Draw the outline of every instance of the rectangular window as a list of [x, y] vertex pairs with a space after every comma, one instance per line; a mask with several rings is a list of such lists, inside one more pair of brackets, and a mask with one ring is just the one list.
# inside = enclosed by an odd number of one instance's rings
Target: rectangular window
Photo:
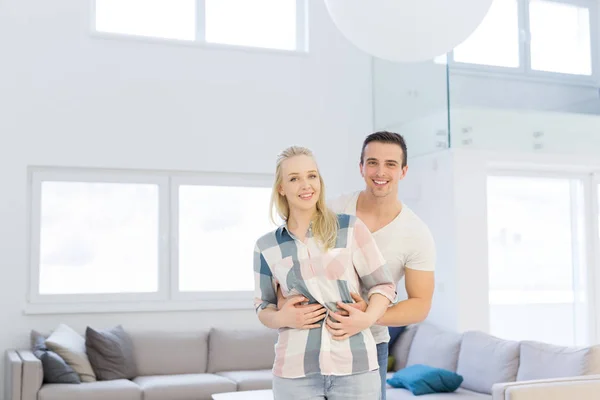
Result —
[[487, 189], [488, 205], [488, 231], [490, 331], [493, 335], [512, 340], [535, 340], [564, 345], [587, 344], [590, 339], [589, 332], [587, 277], [584, 192], [582, 179], [522, 176], [489, 176]]
[[[591, 0], [494, 0], [488, 13], [478, 28], [465, 41], [454, 48], [448, 55], [447, 60], [453, 71], [479, 71], [522, 75], [535, 78], [571, 80], [593, 84], [595, 53], [592, 38], [598, 27], [597, 3]], [[433, 61], [439, 63], [443, 60], [438, 57]]]
[[204, 43], [292, 51], [306, 51], [307, 0], [116, 0], [95, 0], [94, 17], [95, 31], [104, 33], [159, 38]]
[[129, 173], [99, 172], [94, 170], [31, 169], [31, 274], [29, 304], [58, 306], [68, 311], [77, 306], [78, 310], [89, 311], [82, 304], [117, 304], [121, 307], [155, 309], [158, 300], [162, 301], [159, 305], [185, 303], [184, 309], [190, 307], [190, 299], [213, 301], [207, 308], [252, 308], [254, 244], [259, 237], [276, 228], [269, 218], [272, 177], [259, 175], [209, 174]]
[[210, 43], [216, 43], [256, 47], [291, 50], [295, 50], [297, 41], [297, 16], [297, 7], [296, 0], [205, 0], [206, 9], [205, 16], [206, 41]]
[[520, 63], [519, 26], [519, 5], [517, 0], [495, 0], [488, 13], [480, 25], [468, 39], [456, 47], [453, 52], [454, 62], [513, 68], [519, 67]]
[[122, 34], [191, 41], [195, 39], [196, 9], [196, 0], [96, 0], [95, 6], [95, 28], [99, 32]]
[[179, 269], [178, 290], [182, 292], [200, 292], [253, 291], [254, 287], [253, 269], [249, 262], [254, 250], [254, 244], [259, 237], [275, 228], [269, 221], [268, 208], [272, 188], [266, 187], [219, 186], [180, 185], [178, 193], [179, 197], [178, 222], [178, 263]]
[[529, 9], [531, 40], [531, 68], [535, 70], [588, 76], [592, 74], [591, 50], [590, 41], [591, 37], [590, 28], [590, 12], [589, 8], [571, 4], [566, 4], [548, 0], [531, 0]]
[[134, 293], [150, 293], [158, 291], [159, 237], [159, 227], [158, 184], [43, 181], [41, 185], [39, 295]]

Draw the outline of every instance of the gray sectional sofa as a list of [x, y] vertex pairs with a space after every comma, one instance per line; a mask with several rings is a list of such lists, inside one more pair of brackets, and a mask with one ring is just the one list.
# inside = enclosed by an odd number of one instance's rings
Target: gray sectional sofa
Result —
[[[165, 332], [130, 332], [139, 376], [130, 380], [117, 380], [75, 384], [44, 384], [41, 363], [30, 350], [10, 350], [6, 352], [6, 400], [210, 400], [211, 394], [272, 388], [271, 370], [276, 332], [264, 329], [245, 330], [213, 329], [208, 332], [169, 333]], [[466, 332], [461, 334], [445, 331], [429, 323], [409, 326], [392, 348], [396, 370], [415, 364], [424, 364], [455, 371], [464, 377], [463, 385], [456, 392], [418, 396], [424, 400], [462, 399], [467, 400], [574, 400], [600, 399], [600, 347], [566, 348], [535, 342], [515, 342], [502, 340], [480, 332]], [[406, 400], [416, 398], [408, 390], [388, 387], [388, 400]], [[272, 400], [271, 394], [267, 392], [264, 400]]]
[[123, 379], [74, 384], [53, 384], [43, 383], [43, 371], [41, 363], [29, 349], [10, 350], [6, 352], [6, 400], [198, 400], [212, 400], [212, 394], [219, 393], [263, 389], [270, 389], [272, 385], [271, 369], [274, 357], [274, 344], [277, 338], [276, 331], [265, 329], [252, 330], [213, 329], [209, 331], [175, 332], [144, 332], [128, 331], [132, 340], [138, 376], [130, 380]]
[[414, 396], [407, 390], [388, 387], [387, 400], [404, 400], [418, 398], [426, 400], [447, 400], [451, 399], [480, 400], [600, 400], [600, 347], [571, 348], [530, 341], [519, 342], [503, 340], [481, 332], [473, 331], [460, 334], [443, 330], [429, 323], [409, 326], [393, 346], [391, 353], [395, 358], [394, 371], [415, 364], [424, 364], [453, 371], [463, 376], [462, 386], [455, 392]]

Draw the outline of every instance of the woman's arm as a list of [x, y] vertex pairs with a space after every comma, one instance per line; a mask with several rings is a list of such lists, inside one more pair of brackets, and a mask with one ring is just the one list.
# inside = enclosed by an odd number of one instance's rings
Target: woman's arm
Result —
[[277, 313], [277, 307], [276, 284], [271, 269], [259, 248], [257, 243], [254, 249], [254, 293], [254, 304], [255, 310], [261, 323], [267, 327], [274, 329], [280, 328], [280, 322]]
[[278, 311], [272, 308], [266, 308], [258, 312], [258, 317], [261, 323], [265, 326], [272, 329], [278, 329], [282, 327], [281, 322], [279, 319], [279, 315]]
[[[386, 312], [391, 302], [388, 298], [378, 293], [374, 293], [371, 297], [365, 313], [369, 318], [369, 321], [372, 321], [372, 323], [368, 325], [370, 326], [376, 323]], [[348, 305], [344, 304], [344, 306], [349, 307]]]
[[304, 305], [299, 304], [308, 300], [302, 296], [295, 296], [287, 300], [279, 310], [277, 306], [278, 302], [277, 293], [278, 284], [273, 276], [271, 268], [257, 246], [255, 246], [254, 255], [255, 297], [254, 303], [256, 312], [261, 323], [267, 327], [273, 329], [277, 329], [285, 327], [300, 329], [310, 329], [320, 327], [317, 322], [323, 319], [326, 311], [320, 304]]

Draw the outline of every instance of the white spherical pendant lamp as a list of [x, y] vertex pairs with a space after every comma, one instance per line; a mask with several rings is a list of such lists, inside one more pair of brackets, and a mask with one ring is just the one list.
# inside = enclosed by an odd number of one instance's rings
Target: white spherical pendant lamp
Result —
[[360, 49], [376, 57], [397, 62], [417, 62], [430, 60], [451, 50], [470, 36], [482, 21], [494, 0], [324, 0], [333, 22], [346, 38]]

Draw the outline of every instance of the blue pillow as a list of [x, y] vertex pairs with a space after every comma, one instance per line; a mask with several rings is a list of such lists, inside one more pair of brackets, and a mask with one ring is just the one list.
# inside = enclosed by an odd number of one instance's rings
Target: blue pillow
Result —
[[409, 390], [414, 396], [434, 393], [453, 392], [458, 389], [463, 381], [463, 377], [453, 372], [444, 369], [436, 368], [420, 364], [416, 364], [405, 368], [395, 372], [391, 378], [386, 382], [395, 388], [404, 388]]

